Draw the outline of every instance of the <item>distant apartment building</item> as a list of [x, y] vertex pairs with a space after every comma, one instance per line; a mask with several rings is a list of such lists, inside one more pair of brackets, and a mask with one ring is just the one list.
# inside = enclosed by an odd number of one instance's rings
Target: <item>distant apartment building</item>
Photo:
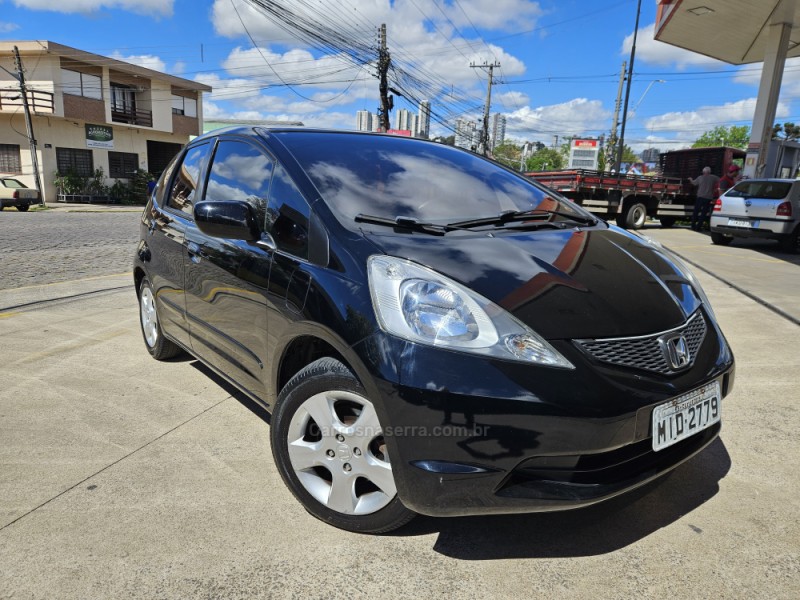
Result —
[[430, 129], [431, 109], [430, 102], [426, 101], [422, 101], [419, 106], [418, 118], [419, 122], [418, 126], [417, 135], [422, 138], [426, 139], [430, 137]]
[[395, 120], [395, 129], [400, 130], [407, 130], [412, 131], [413, 136], [412, 121], [412, 113], [405, 108], [401, 108], [396, 111]]
[[492, 115], [490, 123], [490, 144], [492, 149], [503, 144], [505, 139], [506, 125], [506, 118], [502, 113], [497, 113]]
[[377, 120], [375, 116], [372, 112], [365, 110], [358, 110], [356, 116], [357, 126], [357, 131], [371, 132], [375, 130], [377, 124]]
[[0, 175], [12, 175], [34, 188], [33, 165], [27, 137], [25, 120], [18, 82], [11, 74], [16, 71], [12, 50], [17, 46], [25, 71], [27, 98], [30, 105], [44, 200], [56, 201], [55, 176], [69, 172], [88, 178], [101, 167], [109, 185], [116, 179], [130, 179], [138, 169], [159, 174], [178, 151], [193, 137], [202, 133], [203, 112], [202, 93], [212, 91], [209, 86], [114, 59], [47, 41], [1, 41], [0, 46], [0, 126]]
[[477, 146], [477, 136], [479, 136], [480, 131], [476, 126], [476, 122], [463, 119], [456, 119], [455, 141], [454, 144], [459, 147], [470, 149]]
[[646, 163], [658, 162], [661, 153], [659, 148], [646, 148], [642, 153], [642, 161]]

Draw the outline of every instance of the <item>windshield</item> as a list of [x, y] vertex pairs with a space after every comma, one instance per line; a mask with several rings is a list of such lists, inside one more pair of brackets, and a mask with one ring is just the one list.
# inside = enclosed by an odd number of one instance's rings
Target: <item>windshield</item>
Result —
[[[399, 216], [431, 223], [446, 223], [493, 216], [510, 211], [556, 211], [584, 218], [592, 216], [557, 194], [478, 156], [446, 145], [389, 136], [339, 133], [313, 133], [278, 133], [281, 140], [294, 155], [314, 183], [323, 198], [343, 223], [352, 222], [357, 215], [365, 214], [392, 219]], [[562, 220], [566, 216], [553, 216]]]
[[788, 195], [791, 188], [792, 183], [783, 181], [764, 181], [750, 180], [738, 183], [734, 188], [726, 192], [726, 196], [731, 197], [753, 197], [767, 199], [783, 199]]

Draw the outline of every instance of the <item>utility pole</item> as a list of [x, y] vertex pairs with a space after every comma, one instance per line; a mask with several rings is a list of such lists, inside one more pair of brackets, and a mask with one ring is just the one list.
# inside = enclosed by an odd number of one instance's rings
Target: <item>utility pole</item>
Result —
[[484, 155], [488, 155], [489, 151], [489, 136], [488, 132], [489, 126], [489, 119], [491, 100], [491, 90], [493, 83], [493, 69], [500, 66], [499, 62], [488, 64], [485, 62], [481, 65], [470, 64], [470, 68], [479, 68], [488, 69], [488, 81], [486, 101], [484, 109], [483, 124], [480, 141], [479, 149]]
[[641, 0], [638, 0], [634, 32], [627, 79], [626, 93], [624, 103], [623, 115], [621, 127], [621, 131], [619, 141], [619, 146], [617, 150], [616, 172], [619, 173], [622, 161], [624, 150], [624, 138], [629, 100], [633, 73], [636, 46], [641, 7]]
[[621, 106], [623, 84], [625, 80], [626, 62], [623, 60], [620, 75], [612, 127], [611, 132], [606, 150], [606, 159], [605, 163], [607, 171], [614, 168], [614, 162], [616, 155], [616, 145], [618, 141], [617, 132], [619, 121], [619, 114]]
[[384, 133], [390, 128], [389, 119], [389, 113], [393, 107], [393, 97], [388, 95], [388, 86], [387, 75], [391, 60], [390, 55], [387, 49], [387, 39], [386, 24], [382, 24], [380, 28], [380, 41], [378, 65], [380, 99], [381, 103], [378, 113], [379, 125], [380, 131]]
[[16, 78], [19, 83], [26, 124], [33, 171], [34, 183], [35, 188], [39, 194], [40, 204], [44, 205], [44, 199], [40, 180], [37, 147], [37, 143], [33, 132], [33, 128], [22, 62], [19, 53], [18, 47], [14, 46], [14, 51], [15, 65], [17, 72]]

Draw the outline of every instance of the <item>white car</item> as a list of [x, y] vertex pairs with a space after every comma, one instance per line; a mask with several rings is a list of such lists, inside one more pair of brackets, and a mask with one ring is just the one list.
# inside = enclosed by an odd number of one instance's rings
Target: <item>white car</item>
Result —
[[712, 244], [727, 245], [736, 237], [757, 237], [775, 239], [779, 242], [781, 249], [788, 252], [797, 252], [800, 247], [800, 181], [789, 179], [750, 179], [740, 182], [725, 192], [715, 203], [710, 222]]
[[39, 194], [37, 190], [29, 188], [17, 179], [6, 177], [0, 177], [0, 210], [7, 206], [14, 206], [20, 211], [27, 211], [30, 205], [39, 203]]

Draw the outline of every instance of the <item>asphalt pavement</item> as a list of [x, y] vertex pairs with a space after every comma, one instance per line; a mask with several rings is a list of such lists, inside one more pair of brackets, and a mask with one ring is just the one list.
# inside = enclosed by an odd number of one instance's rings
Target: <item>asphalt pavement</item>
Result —
[[419, 518], [393, 535], [367, 536], [338, 531], [309, 516], [285, 488], [273, 464], [269, 448], [269, 416], [188, 356], [161, 363], [146, 354], [138, 327], [135, 296], [128, 273], [104, 273], [0, 291], [0, 337], [5, 351], [0, 380], [0, 598], [310, 598], [413, 597], [484, 598], [800, 598], [800, 412], [797, 392], [798, 326], [787, 317], [797, 312], [797, 262], [764, 248], [710, 246], [707, 236], [682, 229], [644, 231], [703, 268], [698, 273], [737, 358], [736, 386], [722, 406], [723, 432], [719, 441], [657, 484], [604, 504], [564, 513], [446, 519]]

